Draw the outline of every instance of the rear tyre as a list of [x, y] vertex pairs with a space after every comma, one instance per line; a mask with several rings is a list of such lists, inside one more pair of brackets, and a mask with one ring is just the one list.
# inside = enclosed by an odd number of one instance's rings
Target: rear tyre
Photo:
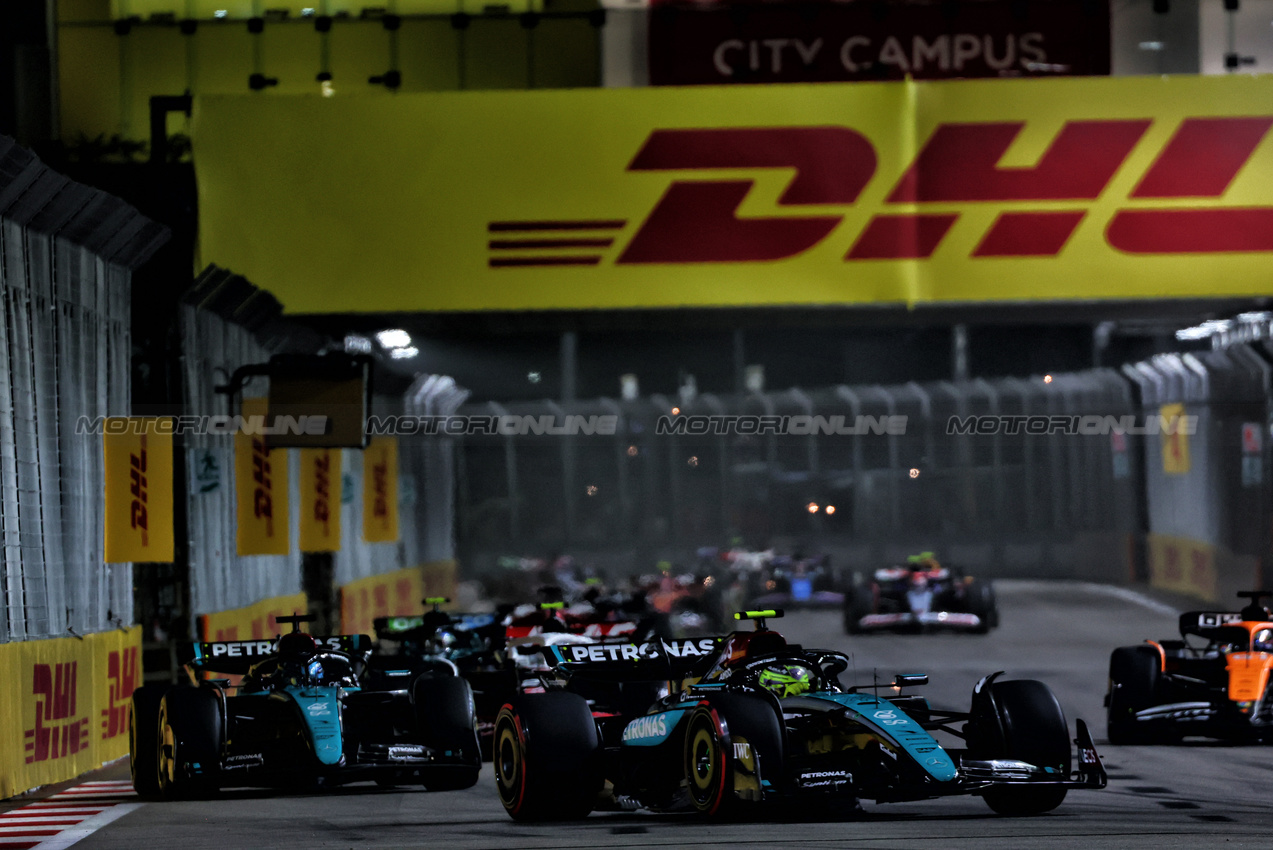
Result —
[[430, 791], [454, 790], [472, 787], [477, 781], [481, 766], [481, 750], [477, 734], [472, 689], [465, 679], [455, 676], [427, 677], [418, 678], [412, 688], [412, 695], [424, 745], [444, 753], [450, 753], [449, 759], [457, 759], [455, 766], [436, 771], [425, 771], [422, 781]]
[[865, 630], [859, 625], [862, 618], [874, 612], [875, 606], [875, 591], [871, 585], [862, 581], [859, 575], [855, 574], [853, 582], [845, 595], [844, 610], [844, 629], [847, 634], [862, 634]]
[[165, 687], [150, 685], [136, 688], [132, 695], [130, 705], [129, 733], [130, 775], [135, 792], [141, 797], [157, 797], [160, 793], [157, 736], [160, 703], [163, 698]]
[[[984, 693], [975, 697], [970, 719], [966, 728], [969, 751], [977, 758], [1020, 760], [1039, 767], [1050, 768], [1058, 779], [1068, 779], [1071, 766], [1070, 738], [1064, 714], [1053, 692], [1043, 683], [1031, 679], [991, 683]], [[1041, 814], [1055, 809], [1066, 798], [1067, 788], [1051, 786], [992, 787], [982, 793], [989, 808], [1000, 814], [1012, 816], [1025, 816]]]
[[600, 744], [594, 719], [585, 699], [575, 693], [552, 693], [519, 695], [502, 707], [496, 719], [493, 760], [498, 795], [508, 814], [517, 821], [574, 820], [586, 817], [591, 811], [602, 783], [599, 761]]
[[168, 800], [203, 796], [216, 790], [222, 746], [222, 712], [220, 699], [214, 689], [193, 687], [170, 688], [159, 703], [157, 727], [158, 782], [160, 795]]
[[1111, 655], [1109, 673], [1109, 687], [1107, 703], [1107, 735], [1111, 744], [1120, 745], [1152, 743], [1156, 737], [1154, 729], [1133, 719], [1136, 713], [1158, 703], [1157, 695], [1161, 673], [1160, 660], [1155, 650], [1147, 646], [1118, 647]]
[[968, 612], [974, 614], [980, 619], [981, 623], [974, 631], [980, 634], [985, 634], [998, 625], [997, 603], [992, 585], [987, 581], [973, 580], [966, 588], [966, 601]]

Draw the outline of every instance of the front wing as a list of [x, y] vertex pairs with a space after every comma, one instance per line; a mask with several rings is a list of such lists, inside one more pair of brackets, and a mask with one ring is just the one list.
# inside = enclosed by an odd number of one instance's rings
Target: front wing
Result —
[[858, 627], [864, 630], [878, 630], [918, 628], [964, 630], [977, 630], [986, 627], [983, 619], [975, 614], [962, 612], [932, 611], [918, 614], [910, 612], [880, 613], [867, 614], [859, 618]]

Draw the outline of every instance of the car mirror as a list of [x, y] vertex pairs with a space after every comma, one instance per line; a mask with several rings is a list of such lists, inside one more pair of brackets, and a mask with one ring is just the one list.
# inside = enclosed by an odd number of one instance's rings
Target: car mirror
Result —
[[899, 688], [910, 686], [918, 686], [928, 684], [929, 680], [928, 674], [895, 674], [894, 687]]

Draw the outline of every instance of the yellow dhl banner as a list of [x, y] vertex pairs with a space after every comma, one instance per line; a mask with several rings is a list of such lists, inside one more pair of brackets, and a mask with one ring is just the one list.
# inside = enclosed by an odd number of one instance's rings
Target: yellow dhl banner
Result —
[[104, 509], [105, 519], [105, 562], [110, 563], [141, 562], [171, 562], [174, 558], [173, 459], [172, 419], [167, 417], [117, 417], [104, 420], [103, 443], [105, 471]]
[[143, 682], [140, 655], [141, 629], [136, 627], [94, 634], [83, 637], [0, 644], [0, 676], [5, 683], [0, 703], [0, 798], [7, 798], [39, 786], [66, 780], [128, 754], [129, 702], [133, 690]]
[[1173, 403], [1160, 406], [1160, 420], [1163, 426], [1163, 432], [1161, 437], [1163, 472], [1168, 475], [1186, 475], [1190, 470], [1190, 459], [1188, 437], [1188, 429], [1184, 427], [1185, 407], [1180, 403]]
[[374, 618], [388, 616], [413, 616], [424, 612], [423, 598], [430, 597], [455, 598], [456, 566], [453, 560], [445, 560], [407, 568], [393, 572], [354, 581], [340, 587], [341, 632], [347, 634], [371, 634]]
[[[268, 450], [263, 436], [242, 430], [234, 435], [235, 452], [236, 524], [237, 555], [286, 554], [290, 551], [288, 454], [286, 449]], [[261, 417], [262, 423], [267, 413], [267, 399], [243, 399], [242, 414], [245, 423], [252, 417]]]
[[394, 542], [398, 540], [398, 480], [397, 439], [392, 437], [375, 437], [363, 452], [363, 539], [368, 542]]
[[1231, 76], [1082, 78], [409, 94], [388, 98], [211, 96], [197, 99], [193, 135], [199, 185], [201, 261], [233, 269], [276, 294], [291, 312], [321, 312], [960, 302], [1265, 295], [1273, 246], [1273, 76]]
[[201, 615], [198, 619], [198, 628], [201, 641], [208, 641], [260, 639], [270, 639], [291, 630], [291, 626], [281, 627], [276, 623], [275, 617], [308, 613], [308, 601], [305, 592], [292, 595], [269, 598], [244, 607]]
[[1218, 575], [1216, 561], [1216, 548], [1208, 544], [1186, 538], [1150, 533], [1147, 537], [1148, 558], [1150, 574], [1150, 583], [1152, 587], [1193, 596], [1208, 601], [1217, 601]]
[[304, 552], [334, 552], [341, 548], [341, 507], [342, 484], [340, 449], [300, 449], [300, 549]]

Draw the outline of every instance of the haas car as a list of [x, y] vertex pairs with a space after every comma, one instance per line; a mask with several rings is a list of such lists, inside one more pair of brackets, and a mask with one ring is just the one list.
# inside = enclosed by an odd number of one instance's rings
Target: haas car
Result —
[[[997, 672], [976, 683], [969, 712], [936, 710], [922, 697], [901, 692], [927, 682], [927, 675], [899, 675], [887, 683], [844, 687], [838, 678], [851, 664], [843, 653], [793, 646], [764, 623], [779, 610], [735, 615], [756, 620], [756, 630], [717, 637], [654, 642], [548, 647], [555, 679], [542, 693], [522, 693], [502, 708], [496, 722], [494, 763], [498, 796], [509, 815], [518, 820], [560, 820], [584, 817], [595, 808], [694, 811], [713, 817], [813, 806], [831, 813], [855, 811], [858, 799], [897, 802], [956, 795], [980, 795], [995, 812], [1031, 816], [1057, 808], [1071, 788], [1103, 788], [1107, 779], [1084, 722], [1076, 721], [1078, 759], [1074, 760], [1067, 721], [1053, 692], [1033, 680], [997, 681]], [[933, 735], [939, 732], [960, 740], [961, 747], [942, 746]]]
[[[373, 779], [383, 785], [417, 783], [435, 791], [471, 787], [477, 780], [481, 766], [470, 685], [455, 675], [422, 675], [392, 691], [365, 688], [370, 639], [362, 634], [315, 638], [298, 630], [312, 616], [277, 617], [294, 630], [278, 639], [194, 643], [187, 648], [189, 683], [175, 686], [143, 686], [134, 692], [131, 705], [130, 752], [133, 785], [140, 795], [170, 798], [206, 794], [228, 786], [277, 786], [303, 788]], [[240, 679], [212, 678], [213, 674], [227, 674]]]
[[1110, 658], [1108, 693], [1106, 697], [1108, 738], [1114, 744], [1171, 743], [1189, 735], [1245, 741], [1273, 741], [1273, 618], [1260, 601], [1273, 595], [1265, 590], [1238, 593], [1250, 603], [1237, 612], [1192, 611], [1179, 616], [1180, 639], [1152, 641], [1115, 649]]
[[930, 551], [909, 557], [907, 564], [875, 570], [869, 582], [856, 573], [844, 599], [844, 628], [849, 635], [881, 630], [916, 631], [955, 630], [984, 634], [998, 625], [998, 607], [992, 584], [963, 574], [959, 569], [941, 565]]

